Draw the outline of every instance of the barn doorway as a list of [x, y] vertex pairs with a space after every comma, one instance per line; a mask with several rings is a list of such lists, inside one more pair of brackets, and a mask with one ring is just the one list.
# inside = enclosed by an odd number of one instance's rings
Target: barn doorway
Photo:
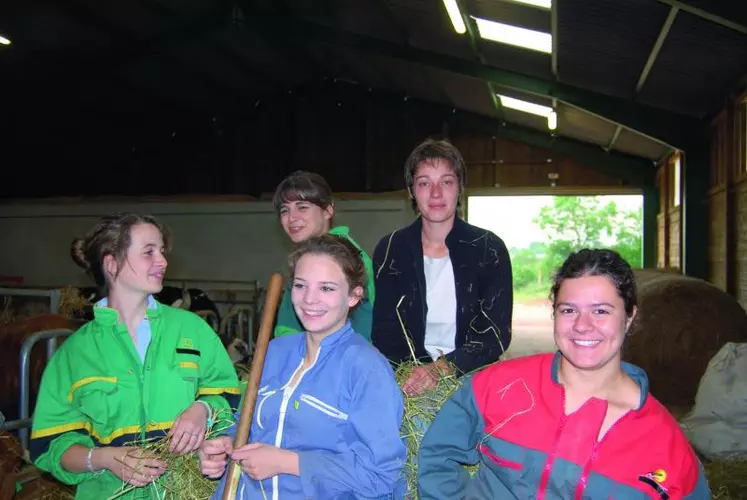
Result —
[[643, 256], [642, 237], [643, 196], [639, 194], [622, 195], [574, 196], [561, 195], [549, 196], [469, 196], [467, 200], [467, 219], [472, 224], [490, 230], [503, 239], [511, 255], [514, 287], [513, 339], [506, 358], [553, 350], [551, 306], [548, 297], [552, 273], [572, 251], [585, 247], [604, 247], [616, 250], [635, 268], [642, 267]]

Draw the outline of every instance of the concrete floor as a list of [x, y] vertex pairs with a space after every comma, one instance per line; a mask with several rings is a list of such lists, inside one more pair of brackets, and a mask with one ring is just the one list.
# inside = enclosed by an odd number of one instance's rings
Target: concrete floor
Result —
[[529, 304], [514, 304], [512, 332], [512, 339], [511, 344], [503, 359], [508, 359], [541, 352], [553, 352], [555, 348], [553, 337], [553, 323], [551, 315], [551, 307], [549, 301], [542, 301]]

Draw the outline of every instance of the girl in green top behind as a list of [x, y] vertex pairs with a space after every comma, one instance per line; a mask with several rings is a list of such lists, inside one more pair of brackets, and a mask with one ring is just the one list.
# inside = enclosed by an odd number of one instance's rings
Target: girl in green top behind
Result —
[[[365, 297], [352, 312], [350, 317], [353, 330], [362, 335], [370, 341], [373, 305], [375, 296], [372, 261], [368, 255], [350, 236], [348, 227], [342, 226], [333, 227], [335, 212], [331, 189], [324, 178], [319, 174], [302, 171], [296, 171], [288, 176], [279, 184], [273, 197], [273, 204], [282, 227], [294, 244], [299, 243], [313, 237], [328, 233], [347, 239], [359, 250], [367, 271], [367, 280]], [[278, 337], [301, 332], [303, 329], [296, 315], [290, 299], [290, 285], [285, 290], [278, 312], [274, 336]]]

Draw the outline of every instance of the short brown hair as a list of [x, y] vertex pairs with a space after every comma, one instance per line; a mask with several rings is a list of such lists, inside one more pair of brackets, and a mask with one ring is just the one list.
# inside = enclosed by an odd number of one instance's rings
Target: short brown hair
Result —
[[550, 297], [554, 309], [557, 304], [557, 297], [564, 280], [590, 276], [600, 276], [608, 278], [614, 285], [618, 294], [624, 303], [625, 311], [628, 317], [632, 316], [638, 304], [637, 289], [635, 275], [629, 263], [616, 251], [608, 249], [591, 249], [585, 248], [576, 252], [571, 253], [553, 276]]
[[357, 287], [362, 287], [365, 294], [367, 275], [364, 263], [359, 250], [348, 240], [341, 236], [326, 234], [310, 238], [296, 245], [288, 260], [291, 278], [295, 277], [295, 269], [301, 257], [308, 254], [331, 256], [341, 268], [351, 291]]
[[133, 227], [142, 224], [149, 224], [157, 227], [163, 238], [166, 251], [170, 251], [171, 237], [167, 228], [154, 217], [132, 213], [115, 213], [102, 218], [84, 238], [77, 238], [73, 240], [70, 251], [72, 259], [92, 277], [103, 295], [107, 295], [109, 291], [109, 283], [103, 267], [104, 258], [109, 254], [114, 257], [118, 265], [118, 270], [122, 268], [128, 250], [131, 244], [131, 232]]
[[[466, 164], [459, 150], [447, 140], [436, 140], [428, 138], [415, 148], [410, 154], [405, 163], [404, 173], [406, 187], [411, 195], [417, 168], [422, 163], [428, 163], [438, 159], [444, 160], [449, 164], [457, 178], [459, 187], [459, 195], [457, 208], [461, 207], [461, 195], [464, 191], [466, 183]], [[413, 196], [412, 203], [413, 210], [417, 210], [417, 205]]]
[[318, 206], [324, 210], [331, 206], [334, 206], [332, 192], [331, 188], [322, 176], [316, 173], [298, 170], [285, 177], [277, 187], [273, 197], [273, 205], [276, 212], [279, 216], [283, 204], [296, 201], [306, 201]]

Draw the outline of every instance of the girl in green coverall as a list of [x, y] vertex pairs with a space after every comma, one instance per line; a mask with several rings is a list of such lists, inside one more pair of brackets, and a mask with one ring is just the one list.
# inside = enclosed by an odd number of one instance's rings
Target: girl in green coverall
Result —
[[[367, 277], [365, 296], [351, 314], [351, 324], [354, 330], [370, 341], [373, 307], [375, 295], [372, 261], [369, 256], [350, 236], [348, 227], [342, 226], [332, 227], [335, 213], [331, 189], [324, 178], [319, 174], [302, 171], [296, 171], [285, 178], [278, 186], [273, 198], [273, 204], [282, 226], [294, 245], [313, 237], [329, 233], [347, 239], [358, 249], [365, 265]], [[304, 331], [297, 317], [290, 299], [290, 286], [287, 286], [278, 311], [274, 336], [279, 337]]]
[[124, 489], [131, 490], [118, 498], [159, 498], [164, 495], [158, 479], [164, 474], [167, 464], [144, 453], [142, 448], [130, 444], [169, 434], [171, 453], [182, 454], [198, 449], [218, 413], [228, 416], [237, 405], [240, 392], [237, 376], [229, 357], [218, 337], [203, 320], [191, 312], [160, 304], [152, 296], [161, 290], [167, 265], [166, 254], [170, 238], [164, 227], [152, 217], [133, 214], [116, 214], [102, 219], [84, 240], [76, 240], [71, 251], [74, 260], [88, 271], [103, 290], [104, 298], [94, 306], [94, 319], [79, 329], [60, 346], [45, 369], [33, 418], [30, 451], [36, 465], [66, 484], [77, 485], [76, 499], [103, 500]]

